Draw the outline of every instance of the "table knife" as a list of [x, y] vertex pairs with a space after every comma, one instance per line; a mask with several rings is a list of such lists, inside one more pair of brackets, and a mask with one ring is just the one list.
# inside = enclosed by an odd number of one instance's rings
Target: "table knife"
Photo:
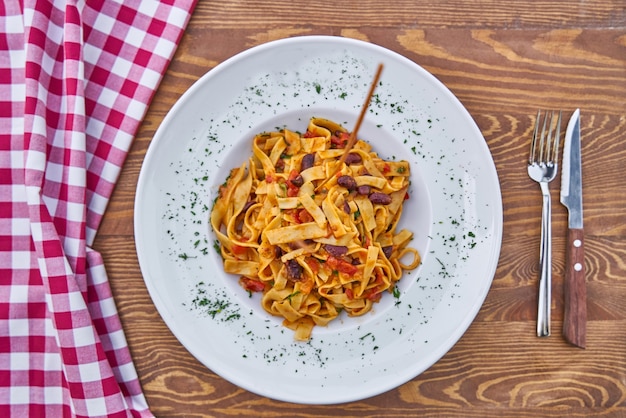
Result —
[[568, 225], [564, 287], [564, 311], [563, 334], [566, 340], [577, 347], [586, 348], [586, 325], [587, 317], [585, 272], [582, 194], [581, 151], [580, 112], [578, 108], [572, 115], [567, 126], [563, 154], [560, 201], [568, 209]]

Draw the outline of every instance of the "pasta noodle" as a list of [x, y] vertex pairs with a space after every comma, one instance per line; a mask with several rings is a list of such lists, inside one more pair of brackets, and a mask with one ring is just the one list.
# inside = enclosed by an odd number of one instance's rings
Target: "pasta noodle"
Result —
[[220, 189], [210, 215], [211, 225], [217, 237], [226, 272], [240, 276], [240, 284], [250, 292], [262, 292], [261, 305], [268, 313], [284, 318], [283, 325], [295, 331], [295, 340], [307, 341], [315, 325], [326, 325], [344, 311], [351, 317], [366, 314], [386, 291], [392, 291], [405, 270], [415, 269], [420, 263], [420, 253], [408, 245], [414, 235], [408, 230], [397, 230], [409, 184], [410, 168], [407, 161], [382, 161], [366, 142], [358, 139], [343, 162], [339, 162], [350, 134], [340, 125], [326, 119], [312, 118], [305, 133], [301, 135], [288, 129], [255, 135], [252, 145], [252, 155], [248, 162], [234, 169]]

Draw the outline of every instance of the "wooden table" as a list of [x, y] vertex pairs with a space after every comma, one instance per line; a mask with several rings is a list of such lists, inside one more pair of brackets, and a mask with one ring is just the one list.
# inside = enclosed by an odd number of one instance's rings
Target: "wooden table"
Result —
[[[456, 416], [469, 417], [626, 416], [626, 166], [626, 1], [616, 0], [563, 1], [478, 0], [308, 1], [200, 0], [179, 48], [138, 133], [94, 245], [104, 256], [113, 291], [143, 388], [152, 411], [159, 417], [242, 416], [258, 417], [331, 416]], [[248, 48], [274, 39], [311, 34], [337, 35], [370, 41], [407, 56], [439, 78], [461, 100], [478, 124], [493, 155], [502, 188], [504, 215], [504, 235], [499, 263], [492, 286], [482, 309], [465, 335], [437, 364], [405, 385], [374, 398], [337, 406], [304, 406], [273, 401], [245, 391], [220, 378], [194, 359], [170, 332], [152, 304], [138, 267], [133, 238], [133, 203], [139, 171], [149, 143], [166, 112], [193, 82], [220, 62]], [[561, 338], [566, 211], [558, 202], [558, 186], [553, 187], [553, 336], [542, 340], [535, 336], [541, 199], [538, 186], [527, 177], [525, 164], [535, 114], [538, 108], [563, 109], [567, 117], [578, 106], [582, 114], [584, 194], [588, 296], [588, 342], [585, 350], [572, 347]]]

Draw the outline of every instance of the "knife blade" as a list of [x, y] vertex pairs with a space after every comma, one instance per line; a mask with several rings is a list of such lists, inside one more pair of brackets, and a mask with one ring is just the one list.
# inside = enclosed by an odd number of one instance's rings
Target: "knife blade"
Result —
[[562, 167], [560, 201], [568, 209], [568, 225], [564, 287], [564, 311], [563, 334], [566, 340], [577, 347], [586, 348], [586, 326], [587, 316], [586, 287], [584, 257], [584, 242], [582, 188], [581, 153], [580, 110], [576, 108], [569, 121], [565, 136]]

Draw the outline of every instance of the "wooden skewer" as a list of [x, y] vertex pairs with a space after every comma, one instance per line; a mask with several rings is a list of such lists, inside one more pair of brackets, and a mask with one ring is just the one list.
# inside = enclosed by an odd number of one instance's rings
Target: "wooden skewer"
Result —
[[370, 102], [381, 75], [383, 67], [381, 62], [378, 67], [362, 108], [354, 128], [351, 133], [349, 140], [344, 149], [344, 152], [338, 162], [335, 166], [332, 173], [320, 184], [316, 187], [316, 191], [320, 189], [328, 180], [334, 176], [346, 159], [348, 154], [356, 142], [357, 138], [357, 133], [361, 125], [365, 115], [369, 107]]

